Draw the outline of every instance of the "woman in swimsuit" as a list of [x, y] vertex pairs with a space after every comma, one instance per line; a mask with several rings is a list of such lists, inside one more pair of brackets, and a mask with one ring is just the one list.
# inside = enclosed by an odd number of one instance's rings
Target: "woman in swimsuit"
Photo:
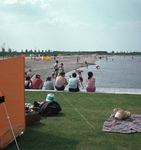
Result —
[[93, 78], [93, 73], [92, 72], [88, 72], [88, 78], [86, 80], [87, 84], [86, 89], [87, 92], [95, 92], [96, 89], [95, 84], [95, 78]]
[[25, 89], [31, 89], [32, 87], [32, 81], [31, 81], [29, 76], [27, 76], [25, 82]]

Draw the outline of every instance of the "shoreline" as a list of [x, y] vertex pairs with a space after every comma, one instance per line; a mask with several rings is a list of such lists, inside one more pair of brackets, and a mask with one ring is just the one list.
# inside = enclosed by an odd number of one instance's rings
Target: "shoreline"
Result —
[[[52, 72], [54, 71], [54, 65], [56, 61], [57, 60], [59, 61], [58, 66], [62, 63], [63, 63], [65, 73], [67, 73], [71, 71], [82, 67], [86, 67], [85, 63], [83, 62], [87, 61], [88, 63], [88, 65], [96, 65], [96, 61], [100, 60], [99, 59], [99, 57], [103, 57], [103, 58], [106, 56], [102, 55], [103, 56], [99, 55], [97, 56], [91, 55], [88, 56], [86, 55], [87, 56], [83, 55], [80, 56], [58, 56], [56, 59], [56, 60], [40, 60], [43, 58], [39, 57], [37, 57], [35, 58], [39, 61], [37, 61], [33, 59], [31, 61], [31, 57], [25, 57], [25, 72], [29, 72], [28, 71], [30, 68], [32, 71], [32, 73], [39, 74], [41, 75], [41, 79], [45, 82], [47, 77], [52, 76]], [[77, 59], [77, 57], [81, 58], [80, 59], [77, 65], [76, 57]]]

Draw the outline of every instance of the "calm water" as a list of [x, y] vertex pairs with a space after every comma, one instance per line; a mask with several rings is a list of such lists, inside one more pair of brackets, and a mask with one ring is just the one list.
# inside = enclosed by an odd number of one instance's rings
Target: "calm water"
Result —
[[[83, 80], [83, 84], [86, 88], [86, 83], [87, 73], [88, 71], [92, 71], [96, 80], [96, 87], [115, 88], [132, 88], [141, 89], [141, 56], [133, 56], [133, 58], [132, 60], [132, 56], [125, 56], [125, 59], [124, 56], [115, 56], [108, 58], [107, 62], [105, 58], [95, 62], [96, 64], [100, 66], [100, 69], [95, 69], [95, 65], [93, 66], [89, 66], [88, 68], [84, 67], [78, 69], [83, 70], [82, 75], [84, 82]], [[69, 79], [69, 75], [71, 75], [74, 71], [74, 70], [66, 74], [66, 78]], [[114, 59], [113, 61], [111, 60]], [[78, 74], [77, 77], [78, 79]]]

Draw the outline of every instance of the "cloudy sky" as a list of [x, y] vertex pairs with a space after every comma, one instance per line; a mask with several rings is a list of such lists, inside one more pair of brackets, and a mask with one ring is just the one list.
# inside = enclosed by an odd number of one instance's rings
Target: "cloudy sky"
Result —
[[106, 51], [110, 52], [113, 51], [118, 52], [123, 51], [136, 51], [141, 52], [141, 0], [0, 0], [0, 46], [5, 46], [6, 52], [10, 48], [13, 50], [21, 51], [21, 49], [35, 50], [49, 50], [47, 49], [56, 50], [75, 50], [80, 51], [85, 50]]

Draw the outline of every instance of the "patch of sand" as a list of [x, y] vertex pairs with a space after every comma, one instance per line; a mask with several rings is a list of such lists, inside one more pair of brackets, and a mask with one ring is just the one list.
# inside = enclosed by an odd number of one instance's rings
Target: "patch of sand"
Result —
[[56, 60], [41, 60], [41, 57], [37, 57], [35, 58], [40, 60], [38, 61], [37, 61], [33, 59], [31, 61], [31, 58], [27, 58], [26, 56], [25, 61], [25, 72], [28, 72], [29, 69], [32, 69], [32, 73], [39, 74], [41, 75], [41, 79], [44, 81], [46, 81], [46, 78], [50, 76], [51, 77], [52, 75], [53, 70], [54, 72], [54, 65], [57, 59], [59, 62], [59, 66], [62, 62], [64, 65], [63, 64], [65, 72], [66, 73], [75, 69], [77, 69], [81, 67], [85, 67], [86, 66], [84, 62], [87, 61], [89, 65], [95, 65], [95, 61], [98, 59], [94, 58], [94, 56], [79, 56], [80, 59], [77, 65], [77, 56], [58, 56]]

